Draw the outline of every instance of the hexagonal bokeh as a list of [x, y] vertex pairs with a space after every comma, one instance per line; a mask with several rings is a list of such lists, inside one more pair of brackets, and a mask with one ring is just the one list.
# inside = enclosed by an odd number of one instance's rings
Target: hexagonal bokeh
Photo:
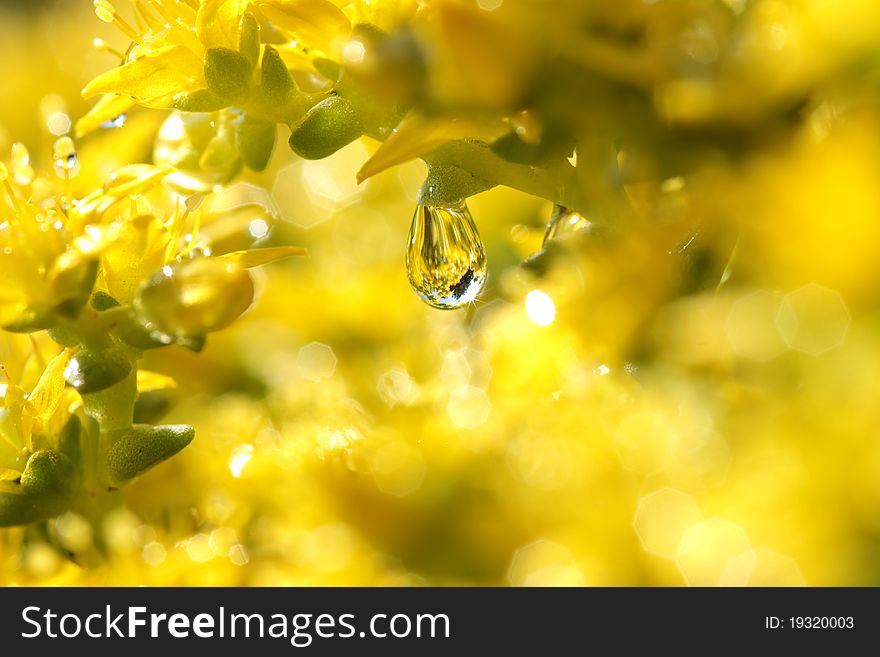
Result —
[[716, 586], [721, 584], [725, 569], [730, 560], [752, 550], [746, 531], [738, 525], [718, 518], [711, 518], [695, 525], [684, 532], [679, 546], [676, 563], [686, 583], [691, 586]]
[[797, 563], [790, 557], [770, 549], [760, 547], [745, 552], [730, 559], [725, 566], [720, 581], [721, 586], [754, 586], [758, 587], [769, 586], [805, 586], [805, 580]]
[[452, 422], [458, 427], [466, 429], [474, 429], [487, 421], [491, 413], [492, 405], [490, 400], [484, 389], [470, 385], [464, 385], [452, 392], [447, 405], [447, 412]]
[[724, 330], [729, 346], [738, 356], [761, 362], [766, 362], [779, 355], [786, 350], [787, 345], [780, 335], [775, 323], [782, 301], [781, 295], [765, 290], [757, 290], [738, 299], [731, 306], [725, 321]]
[[704, 519], [693, 496], [670, 487], [665, 487], [654, 491], [640, 499], [633, 521], [633, 526], [645, 551], [670, 559], [675, 559], [684, 533], [690, 528], [700, 523]]
[[337, 359], [331, 347], [317, 342], [313, 342], [302, 347], [299, 351], [296, 360], [297, 367], [302, 377], [315, 382], [331, 377], [335, 371]]
[[366, 149], [359, 141], [355, 141], [323, 160], [311, 161], [296, 161], [278, 171], [272, 189], [272, 197], [279, 210], [280, 218], [301, 228], [308, 229], [331, 218], [335, 213], [357, 202], [362, 196], [365, 186], [357, 184], [356, 173], [368, 156]]
[[507, 576], [511, 585], [519, 587], [554, 586], [579, 586], [584, 584], [583, 575], [569, 549], [554, 542], [544, 539], [540, 539], [516, 550], [510, 564]]
[[783, 300], [776, 318], [776, 324], [785, 341], [791, 348], [813, 356], [818, 356], [842, 344], [846, 337], [851, 320], [850, 314], [843, 298], [838, 291], [814, 283], [810, 283], [786, 295]]

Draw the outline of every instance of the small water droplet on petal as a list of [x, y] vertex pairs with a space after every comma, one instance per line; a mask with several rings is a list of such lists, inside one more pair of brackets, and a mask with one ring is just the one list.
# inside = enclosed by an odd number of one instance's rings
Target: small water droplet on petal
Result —
[[64, 136], [57, 139], [53, 145], [53, 161], [56, 173], [60, 177], [72, 177], [76, 173], [78, 162], [74, 142], [70, 137]]
[[120, 128], [125, 124], [127, 117], [126, 113], [122, 113], [114, 118], [104, 122], [99, 126], [102, 128], [109, 129]]

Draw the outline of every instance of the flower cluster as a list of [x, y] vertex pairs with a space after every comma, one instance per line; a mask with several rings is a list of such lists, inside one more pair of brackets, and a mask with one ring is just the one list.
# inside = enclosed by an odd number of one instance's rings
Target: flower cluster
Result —
[[52, 345], [34, 345], [36, 360], [43, 367], [32, 387], [33, 367], [5, 364], [0, 452], [0, 526], [27, 524], [74, 508], [87, 517], [99, 517], [118, 488], [186, 446], [195, 434], [189, 425], [155, 425], [163, 412], [146, 394], [174, 385], [169, 378], [137, 368], [142, 352], [175, 344], [200, 351], [208, 334], [227, 327], [253, 304], [254, 286], [248, 268], [303, 251], [290, 247], [212, 253], [212, 245], [200, 236], [200, 225], [211, 223], [200, 211], [201, 197], [180, 198], [161, 182], [172, 169], [150, 165], [128, 165], [112, 173], [100, 188], [78, 199], [72, 195], [70, 183], [80, 167], [71, 138], [62, 136], [55, 144], [53, 159], [57, 177], [36, 176], [25, 146], [15, 143], [8, 164], [0, 164], [5, 197], [0, 203], [0, 275], [3, 281], [2, 326], [7, 332], [33, 334], [47, 329]]

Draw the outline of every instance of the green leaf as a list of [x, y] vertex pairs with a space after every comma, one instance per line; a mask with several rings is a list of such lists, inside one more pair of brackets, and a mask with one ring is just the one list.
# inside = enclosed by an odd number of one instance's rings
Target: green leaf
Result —
[[227, 107], [229, 103], [209, 89], [199, 89], [191, 92], [182, 92], [175, 95], [172, 102], [172, 107], [179, 110], [187, 112], [213, 112]]
[[267, 165], [273, 151], [276, 139], [276, 127], [274, 123], [253, 119], [246, 115], [237, 130], [237, 146], [243, 162], [249, 168], [255, 171], [262, 171]]
[[404, 117], [395, 130], [380, 146], [362, 167], [357, 175], [359, 183], [389, 168], [426, 154], [435, 149], [455, 140], [485, 140], [494, 139], [508, 132], [509, 128], [498, 118], [473, 118], [442, 115], [426, 116], [413, 111]]
[[315, 69], [323, 76], [335, 84], [339, 81], [343, 70], [340, 64], [332, 60], [324, 58], [316, 58], [313, 62]]
[[114, 333], [127, 344], [139, 350], [146, 350], [159, 348], [167, 346], [174, 342], [165, 336], [159, 337], [155, 336], [153, 332], [135, 319], [133, 315], [120, 323], [114, 330]]
[[172, 400], [170, 395], [164, 390], [158, 390], [139, 394], [134, 407], [134, 422], [150, 424], [157, 422], [169, 411], [172, 405]]
[[90, 299], [90, 305], [96, 310], [100, 312], [108, 310], [115, 307], [117, 307], [121, 304], [111, 295], [103, 290], [97, 290], [92, 295]]
[[62, 324], [48, 329], [48, 334], [51, 339], [58, 344], [67, 347], [73, 347], [79, 344], [81, 340], [78, 332], [74, 326], [69, 324]]
[[77, 353], [70, 361], [64, 371], [64, 378], [73, 388], [83, 395], [97, 392], [108, 388], [124, 379], [131, 372], [132, 366], [128, 357], [122, 349], [117, 346], [98, 350], [84, 349]]
[[252, 67], [251, 62], [237, 51], [225, 48], [212, 48], [207, 51], [205, 60], [204, 73], [209, 89], [222, 98], [234, 101], [239, 101], [246, 97], [249, 93], [251, 83]]
[[48, 518], [61, 513], [65, 510], [67, 504], [64, 500], [54, 497], [49, 497], [24, 493], [19, 485], [0, 482], [0, 527], [7, 527], [27, 524]]
[[49, 449], [35, 451], [29, 458], [21, 477], [21, 488], [27, 494], [39, 496], [62, 496], [66, 494], [73, 488], [75, 472], [73, 466], [68, 458], [59, 452]]
[[81, 446], [82, 424], [79, 418], [75, 415], [71, 415], [58, 435], [57, 440], [57, 445], [59, 452], [63, 455], [73, 464], [79, 463], [81, 455]]
[[54, 314], [45, 309], [33, 308], [28, 308], [11, 323], [4, 326], [3, 329], [9, 332], [18, 333], [29, 333], [46, 329], [52, 327], [57, 323], [57, 319]]
[[142, 474], [151, 468], [179, 452], [193, 440], [195, 433], [193, 427], [186, 425], [162, 425], [158, 426], [136, 425], [117, 439], [108, 451], [106, 464], [108, 472], [113, 480], [120, 483], [131, 479]]
[[281, 105], [286, 105], [291, 97], [297, 90], [295, 83], [288, 69], [275, 48], [265, 45], [261, 65], [261, 75], [260, 86], [265, 99], [270, 103]]
[[330, 155], [361, 136], [363, 130], [361, 122], [350, 101], [340, 96], [329, 96], [312, 107], [300, 123], [293, 128], [289, 141], [290, 148], [304, 159], [321, 159]]

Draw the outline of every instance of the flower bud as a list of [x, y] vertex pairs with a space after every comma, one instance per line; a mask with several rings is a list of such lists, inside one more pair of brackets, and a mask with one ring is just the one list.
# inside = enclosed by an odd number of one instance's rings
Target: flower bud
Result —
[[304, 159], [321, 159], [330, 155], [361, 136], [363, 129], [360, 120], [351, 102], [337, 94], [324, 99], [311, 108], [299, 124], [293, 128], [289, 141], [290, 148]]
[[136, 425], [120, 436], [108, 451], [106, 464], [108, 473], [113, 480], [120, 483], [138, 476], [177, 453], [185, 447], [193, 440], [195, 433], [193, 427], [186, 425], [162, 425], [158, 426]]
[[59, 496], [67, 492], [73, 487], [74, 469], [69, 459], [57, 451], [50, 449], [43, 449], [35, 452], [29, 457], [21, 477], [21, 488], [25, 493], [40, 496], [52, 495]]
[[65, 381], [81, 394], [89, 394], [103, 390], [125, 379], [131, 371], [132, 366], [128, 356], [120, 347], [113, 346], [108, 348], [96, 350], [86, 348], [78, 352], [69, 362], [64, 372]]

